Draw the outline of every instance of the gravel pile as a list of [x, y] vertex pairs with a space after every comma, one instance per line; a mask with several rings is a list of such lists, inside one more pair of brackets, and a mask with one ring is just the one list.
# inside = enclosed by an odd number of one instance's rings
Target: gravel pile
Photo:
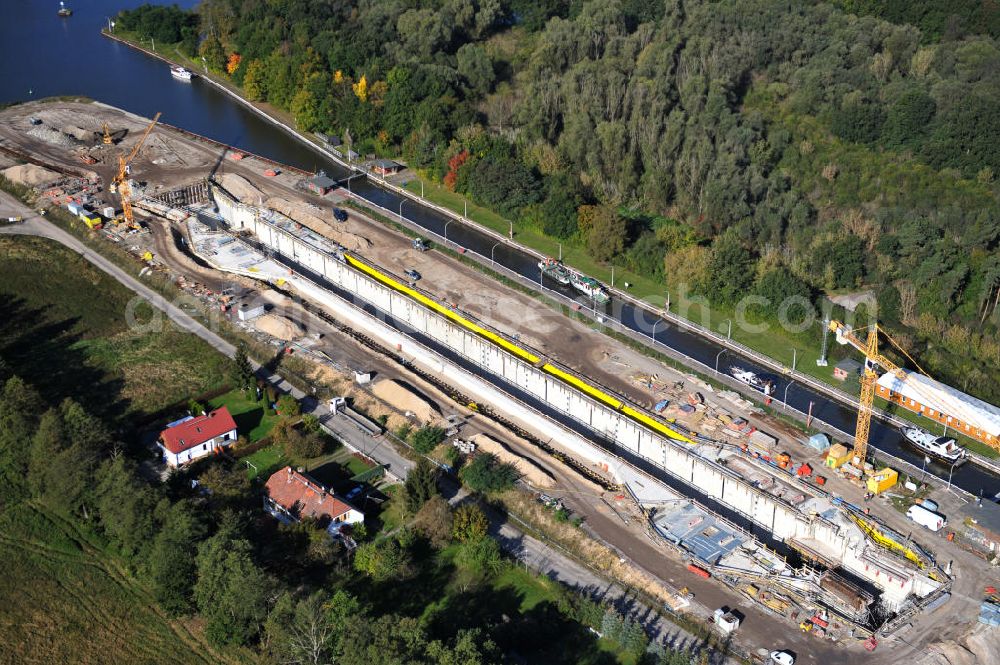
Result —
[[45, 142], [56, 146], [70, 148], [76, 146], [78, 142], [73, 138], [55, 129], [44, 126], [38, 126], [27, 131], [28, 135], [41, 140]]

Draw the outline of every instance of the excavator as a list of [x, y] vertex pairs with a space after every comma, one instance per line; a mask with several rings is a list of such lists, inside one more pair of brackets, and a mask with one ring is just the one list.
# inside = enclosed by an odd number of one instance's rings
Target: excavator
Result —
[[161, 113], [157, 112], [145, 131], [127, 156], [120, 154], [118, 158], [118, 170], [112, 181], [111, 191], [119, 194], [122, 206], [124, 222], [127, 228], [132, 229], [137, 228], [133, 213], [131, 202], [131, 187], [129, 183], [130, 167], [131, 162], [136, 156], [160, 118]]

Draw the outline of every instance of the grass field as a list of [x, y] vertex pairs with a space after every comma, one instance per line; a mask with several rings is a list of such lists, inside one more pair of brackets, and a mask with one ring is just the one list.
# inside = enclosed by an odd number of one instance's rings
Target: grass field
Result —
[[[53, 242], [38, 238], [0, 236], [0, 254], [6, 258], [0, 264], [0, 354], [11, 369], [41, 390], [47, 396], [73, 395], [95, 414], [114, 417], [151, 412], [192, 395], [216, 388], [225, 382], [228, 361], [195, 336], [176, 329], [142, 300], [133, 300], [134, 294], [69, 250]], [[130, 320], [141, 325], [129, 326]]]
[[250, 479], [252, 480], [258, 477], [265, 481], [273, 473], [287, 464], [288, 462], [280, 448], [276, 445], [271, 445], [257, 451], [246, 457], [241, 459], [241, 463], [245, 464]]
[[0, 632], [0, 663], [74, 663], [82, 665], [117, 662], [184, 665], [222, 662], [205, 643], [180, 622], [169, 620], [159, 612], [146, 592], [74, 533], [70, 527], [24, 504], [9, 508], [0, 515], [0, 556], [6, 565], [0, 580]]
[[244, 391], [233, 390], [208, 401], [208, 405], [212, 410], [225, 405], [236, 422], [239, 434], [246, 437], [250, 442], [255, 442], [267, 436], [278, 420], [278, 416], [274, 414], [267, 414], [262, 401], [255, 401], [247, 398]]

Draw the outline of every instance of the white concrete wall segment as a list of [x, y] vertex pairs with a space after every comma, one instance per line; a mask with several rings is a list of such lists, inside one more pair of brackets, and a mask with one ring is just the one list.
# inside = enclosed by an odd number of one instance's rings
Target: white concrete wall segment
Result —
[[[845, 563], [865, 578], [868, 572], [856, 562], [864, 543], [847, 543], [842, 529], [817, 517], [804, 514], [783, 500], [763, 491], [724, 466], [696, 454], [694, 447], [671, 440], [640, 424], [614, 408], [565, 383], [500, 346], [335, 257], [325, 255], [294, 234], [277, 227], [242, 204], [225, 201], [225, 196], [216, 196], [221, 213], [234, 227], [252, 230], [263, 244], [306, 264], [338, 286], [354, 294], [439, 343], [445, 345], [482, 370], [530, 392], [548, 406], [581, 422], [596, 434], [652, 462], [662, 470], [740, 514], [780, 538], [820, 538], [836, 551], [845, 552]], [[395, 347], [421, 365], [435, 372], [444, 372], [455, 387], [485, 402], [544, 437], [549, 437], [576, 456], [616, 471], [626, 464], [623, 459], [521, 402], [497, 385], [454, 364], [385, 323], [299, 275], [291, 275], [287, 278], [306, 297], [328, 307], [349, 323], [390, 347]], [[884, 578], [881, 574], [869, 579], [882, 586]]]

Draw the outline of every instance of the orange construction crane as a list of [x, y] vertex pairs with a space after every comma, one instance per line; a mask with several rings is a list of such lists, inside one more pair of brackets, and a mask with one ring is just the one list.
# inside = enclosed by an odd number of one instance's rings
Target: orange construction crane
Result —
[[861, 380], [861, 388], [854, 446], [852, 456], [852, 464], [857, 468], [863, 470], [866, 457], [876, 384], [879, 377], [875, 367], [881, 366], [888, 372], [894, 373], [903, 381], [905, 376], [900, 367], [880, 353], [878, 347], [878, 337], [882, 330], [877, 323], [867, 328], [867, 337], [863, 340], [858, 337], [853, 329], [838, 321], [830, 320], [829, 329], [835, 333], [838, 343], [851, 345], [865, 354], [865, 362]]
[[121, 198], [124, 220], [127, 228], [136, 228], [131, 203], [131, 189], [129, 184], [130, 164], [159, 120], [161, 113], [157, 112], [153, 119], [131, 151], [127, 156], [119, 155], [119, 165], [118, 170], [113, 180], [113, 192], [116, 188]]

